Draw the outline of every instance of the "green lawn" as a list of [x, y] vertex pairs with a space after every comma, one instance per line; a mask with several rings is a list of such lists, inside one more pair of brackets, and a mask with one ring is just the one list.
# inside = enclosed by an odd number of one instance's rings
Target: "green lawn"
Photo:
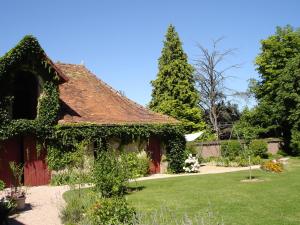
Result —
[[[279, 174], [270, 173], [258, 170], [253, 171], [253, 175], [264, 182], [248, 183], [243, 183], [239, 181], [246, 178], [248, 174], [247, 171], [222, 174], [191, 176], [163, 179], [143, 181], [131, 184], [132, 187], [138, 187], [142, 190], [132, 192], [126, 196], [129, 202], [133, 206], [146, 217], [156, 218], [161, 217], [161, 213], [165, 214], [163, 218], [158, 220], [164, 220], [165, 222], [159, 224], [175, 224], [173, 219], [167, 220], [171, 217], [180, 220], [186, 215], [190, 218], [204, 218], [206, 224], [218, 224], [214, 221], [221, 221], [225, 224], [234, 225], [234, 224], [243, 225], [285, 225], [300, 224], [300, 159], [295, 158], [290, 160], [283, 173]], [[73, 192], [67, 192], [64, 197], [67, 199]], [[197, 224], [203, 224], [198, 220]], [[211, 217], [213, 218], [210, 222], [208, 221]], [[86, 189], [84, 193], [89, 192]], [[158, 224], [153, 222], [151, 224]]]
[[199, 214], [205, 216], [207, 212], [214, 213], [219, 220], [223, 220], [224, 224], [275, 225], [275, 224], [282, 225], [300, 224], [300, 159], [291, 159], [285, 171], [281, 174], [275, 174], [257, 170], [253, 172], [254, 176], [265, 181], [254, 183], [243, 183], [239, 181], [245, 179], [249, 173], [247, 171], [213, 175], [191, 176], [138, 182], [137, 186], [145, 187], [141, 190], [128, 195], [129, 202], [136, 207], [139, 211], [152, 213], [156, 211], [163, 210], [172, 211], [170, 213], [180, 218], [187, 213], [191, 218]]

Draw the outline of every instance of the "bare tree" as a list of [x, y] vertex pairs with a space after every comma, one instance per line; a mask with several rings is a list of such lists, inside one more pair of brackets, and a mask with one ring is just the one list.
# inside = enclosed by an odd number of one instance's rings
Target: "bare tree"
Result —
[[224, 82], [227, 78], [232, 77], [227, 74], [230, 69], [237, 68], [241, 65], [237, 64], [228, 66], [224, 66], [224, 60], [235, 52], [235, 49], [229, 49], [221, 51], [217, 49], [217, 45], [223, 38], [218, 39], [213, 41], [213, 46], [211, 50], [208, 49], [199, 44], [196, 44], [200, 51], [200, 55], [199, 58], [195, 60], [195, 79], [197, 87], [200, 93], [200, 106], [209, 114], [209, 119], [216, 134], [219, 140], [220, 130], [218, 120], [220, 113], [218, 109], [218, 104], [223, 101], [226, 97], [225, 92], [229, 89], [224, 86]]

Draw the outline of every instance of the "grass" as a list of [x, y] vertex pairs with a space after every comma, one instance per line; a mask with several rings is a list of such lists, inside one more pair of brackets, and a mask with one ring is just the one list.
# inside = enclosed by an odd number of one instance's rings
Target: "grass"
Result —
[[[248, 225], [285, 225], [300, 224], [300, 159], [289, 159], [289, 164], [283, 173], [279, 174], [270, 173], [258, 170], [252, 171], [255, 178], [265, 180], [261, 182], [244, 183], [239, 181], [245, 179], [249, 175], [247, 171], [222, 174], [195, 176], [190, 176], [153, 180], [143, 181], [131, 184], [132, 188], [137, 187], [142, 187], [127, 195], [128, 201], [140, 212], [147, 215], [158, 215], [161, 211], [171, 217], [175, 217], [179, 220], [187, 215], [190, 218], [197, 217], [208, 217], [212, 212], [217, 220], [232, 225], [239, 224]], [[64, 197], [68, 199], [73, 192], [67, 192]]]

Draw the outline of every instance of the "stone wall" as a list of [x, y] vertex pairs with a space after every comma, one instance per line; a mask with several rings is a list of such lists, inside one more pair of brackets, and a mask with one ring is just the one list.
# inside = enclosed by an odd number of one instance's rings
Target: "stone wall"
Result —
[[[221, 146], [220, 142], [216, 141], [211, 141], [213, 142], [207, 142], [197, 143], [194, 145], [193, 145], [196, 149], [196, 150], [203, 158], [214, 157], [220, 157], [221, 155]], [[266, 139], [268, 151], [268, 153], [275, 154], [277, 153], [280, 148], [282, 144], [282, 141], [279, 139], [271, 138], [273, 139]]]

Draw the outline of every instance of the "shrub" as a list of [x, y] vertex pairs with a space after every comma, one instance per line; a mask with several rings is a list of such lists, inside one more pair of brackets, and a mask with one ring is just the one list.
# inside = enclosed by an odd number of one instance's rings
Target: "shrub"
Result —
[[135, 210], [131, 207], [128, 204], [124, 198], [114, 197], [112, 198], [103, 198], [99, 199], [89, 208], [87, 212], [85, 224], [98, 225], [120, 225], [118, 224], [126, 225], [133, 224], [133, 221], [135, 221]]
[[238, 167], [239, 166], [244, 167], [249, 166], [249, 160], [244, 157], [240, 156], [238, 156], [234, 159], [234, 163], [235, 161]]
[[230, 141], [225, 141], [221, 143], [221, 154], [223, 157], [227, 157], [231, 160], [232, 160], [237, 156], [241, 155], [242, 149], [243, 151], [243, 146], [241, 145], [239, 141], [235, 140], [228, 140]]
[[249, 148], [250, 152], [255, 156], [258, 156], [262, 158], [268, 158], [267, 147], [267, 143], [263, 140], [252, 140], [250, 143]]
[[80, 222], [84, 219], [84, 214], [93, 203], [95, 200], [95, 196], [93, 193], [89, 193], [82, 198], [77, 194], [72, 195], [72, 196], [69, 200], [68, 198], [67, 204], [60, 212], [60, 217], [64, 225], [65, 224], [72, 225], [85, 224]]
[[97, 160], [96, 158], [93, 169], [93, 182], [95, 185], [95, 190], [101, 193], [102, 197], [123, 196], [125, 192], [128, 181], [131, 177], [130, 172], [126, 164], [126, 160], [122, 160], [117, 156], [115, 152], [111, 151], [103, 151], [98, 154]]
[[194, 155], [198, 154], [197, 148], [196, 147], [195, 142], [188, 142], [186, 145], [186, 155], [188, 156], [190, 154]]
[[261, 168], [266, 171], [279, 173], [282, 172], [283, 172], [283, 164], [279, 162], [271, 160], [264, 162], [261, 164]]
[[227, 157], [222, 157], [218, 158], [216, 162], [216, 166], [220, 166], [227, 167], [230, 165], [230, 161], [232, 161]]
[[73, 169], [69, 169], [64, 171], [60, 171], [57, 173], [52, 175], [51, 178], [51, 185], [57, 186], [64, 185], [68, 185], [84, 183], [89, 183], [91, 182], [90, 173], [87, 171], [80, 171]]
[[143, 176], [147, 176], [145, 175], [149, 174], [149, 165], [150, 161], [146, 153], [144, 154], [130, 153], [123, 153], [121, 156], [121, 160], [126, 164], [127, 170], [129, 174], [128, 174], [130, 178], [137, 178]]
[[291, 139], [290, 144], [290, 149], [289, 153], [294, 156], [299, 156], [300, 154], [300, 131], [299, 133], [298, 129], [292, 129]]
[[184, 171], [190, 173], [195, 173], [199, 172], [200, 166], [200, 165], [197, 158], [192, 156], [192, 154], [189, 154], [188, 158], [185, 160], [185, 164], [183, 168]]

